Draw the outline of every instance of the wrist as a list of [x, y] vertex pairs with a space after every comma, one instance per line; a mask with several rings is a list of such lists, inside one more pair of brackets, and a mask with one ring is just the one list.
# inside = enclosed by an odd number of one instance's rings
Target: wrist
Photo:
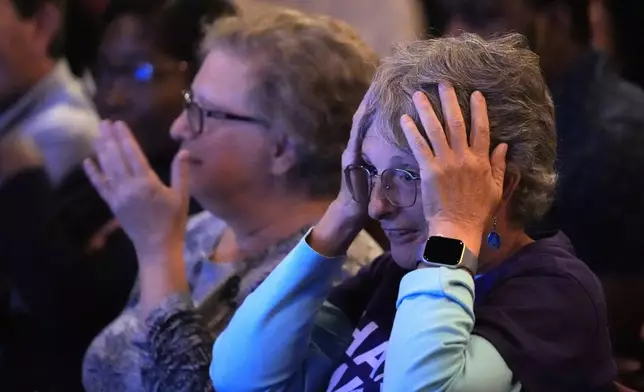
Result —
[[312, 230], [308, 241], [310, 246], [317, 252], [328, 257], [332, 257], [345, 254], [356, 236], [363, 227], [364, 218], [352, 214], [344, 209], [342, 205], [333, 201], [324, 215]]
[[141, 308], [143, 319], [146, 319], [148, 313], [170, 295], [189, 292], [189, 287], [186, 274], [185, 267], [182, 256], [171, 253], [167, 253], [154, 256], [150, 255], [139, 257], [139, 273], [141, 285]]
[[463, 242], [468, 249], [475, 257], [479, 257], [480, 249], [482, 244], [483, 230], [475, 226], [459, 223], [442, 221], [438, 220], [434, 220], [429, 223], [429, 237], [435, 236], [439, 236], [457, 239]]
[[154, 241], [133, 241], [135, 250], [140, 263], [140, 264], [147, 263], [158, 264], [159, 262], [154, 260], [160, 260], [176, 258], [181, 258], [183, 254], [183, 239], [177, 240], [176, 237], [171, 239]]

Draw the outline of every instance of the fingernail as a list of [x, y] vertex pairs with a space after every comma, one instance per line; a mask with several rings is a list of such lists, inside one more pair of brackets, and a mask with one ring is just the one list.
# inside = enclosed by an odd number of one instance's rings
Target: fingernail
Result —
[[474, 99], [479, 102], [479, 103], [483, 101], [484, 98], [482, 93], [481, 92], [477, 90], [473, 94]]
[[441, 82], [439, 85], [439, 89], [444, 92], [451, 87], [451, 84], [447, 82]]

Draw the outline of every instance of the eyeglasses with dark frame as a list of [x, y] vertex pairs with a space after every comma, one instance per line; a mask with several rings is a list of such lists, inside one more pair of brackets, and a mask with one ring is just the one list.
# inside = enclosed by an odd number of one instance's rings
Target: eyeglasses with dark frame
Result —
[[254, 117], [235, 114], [219, 110], [212, 110], [203, 108], [194, 100], [192, 91], [188, 90], [184, 90], [182, 94], [183, 96], [185, 109], [187, 114], [188, 121], [194, 135], [201, 135], [204, 131], [204, 125], [206, 118], [212, 118], [222, 120], [236, 121], [254, 123], [262, 126], [268, 128], [269, 124], [264, 120]]
[[409, 207], [415, 204], [418, 191], [417, 186], [420, 176], [403, 169], [386, 169], [380, 175], [372, 167], [357, 165], [349, 165], [344, 171], [346, 183], [353, 199], [360, 204], [368, 204], [370, 200], [375, 178], [380, 177], [381, 183], [385, 197], [393, 206], [401, 208]]

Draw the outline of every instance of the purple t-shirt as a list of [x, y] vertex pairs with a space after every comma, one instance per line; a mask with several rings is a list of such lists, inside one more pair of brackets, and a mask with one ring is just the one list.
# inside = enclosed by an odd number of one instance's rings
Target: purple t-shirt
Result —
[[[477, 278], [475, 284], [476, 296], [474, 310], [476, 319], [473, 333], [482, 336], [495, 346], [525, 391], [572, 392], [589, 392], [612, 391], [617, 370], [612, 359], [605, 304], [601, 285], [585, 264], [575, 257], [569, 241], [564, 234], [560, 233], [529, 245], [495, 269]], [[355, 326], [354, 340], [347, 350], [333, 377], [331, 391], [352, 389], [350, 383], [355, 382], [366, 392], [379, 391], [383, 375], [387, 344], [393, 324], [400, 281], [408, 271], [400, 268], [387, 253], [376, 260], [354, 277], [335, 289], [329, 298], [330, 302], [344, 312]]]

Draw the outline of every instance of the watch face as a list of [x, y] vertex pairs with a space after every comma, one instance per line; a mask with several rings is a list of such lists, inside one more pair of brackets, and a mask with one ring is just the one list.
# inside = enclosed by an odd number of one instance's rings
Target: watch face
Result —
[[452, 266], [455, 266], [459, 264], [462, 258], [465, 248], [463, 242], [456, 239], [435, 236], [431, 236], [427, 242], [424, 251], [423, 258], [428, 262]]

